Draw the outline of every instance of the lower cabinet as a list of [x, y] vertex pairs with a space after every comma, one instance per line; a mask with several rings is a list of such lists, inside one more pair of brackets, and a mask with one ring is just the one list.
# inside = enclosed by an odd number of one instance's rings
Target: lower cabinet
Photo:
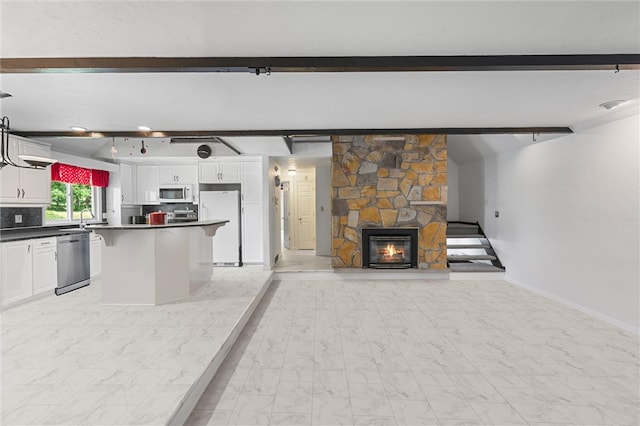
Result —
[[242, 206], [242, 232], [243, 262], [248, 263], [263, 263], [263, 225], [262, 204], [246, 204]]
[[1, 275], [2, 283], [2, 305], [7, 305], [24, 299], [33, 295], [33, 269], [32, 240], [19, 241], [3, 243], [1, 245], [1, 251], [2, 271]]
[[33, 250], [33, 293], [37, 294], [52, 290], [57, 286], [57, 242], [56, 238], [41, 238], [43, 239], [32, 240], [34, 249]]
[[90, 277], [92, 278], [101, 275], [102, 271], [102, 237], [99, 235], [92, 232], [90, 236]]
[[1, 286], [0, 300], [3, 306], [15, 303], [41, 293], [54, 290], [57, 285], [57, 239], [53, 237], [7, 242], [0, 244], [1, 272], [0, 276]]

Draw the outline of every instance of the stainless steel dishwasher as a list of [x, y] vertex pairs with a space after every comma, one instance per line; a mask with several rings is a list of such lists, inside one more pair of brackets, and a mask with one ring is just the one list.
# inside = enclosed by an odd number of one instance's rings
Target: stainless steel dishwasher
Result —
[[58, 264], [58, 283], [55, 292], [57, 296], [72, 291], [90, 284], [90, 245], [88, 232], [79, 232], [69, 235], [57, 236]]

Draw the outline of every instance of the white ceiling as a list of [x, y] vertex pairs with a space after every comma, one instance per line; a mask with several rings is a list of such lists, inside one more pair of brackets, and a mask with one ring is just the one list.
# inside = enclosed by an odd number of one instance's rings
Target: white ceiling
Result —
[[[302, 56], [580, 54], [640, 54], [640, 3], [636, 1], [452, 1], [374, 2], [302, 1], [298, 2], [146, 1], [0, 1], [0, 55], [4, 58], [37, 57], [160, 56]], [[230, 73], [102, 74], [0, 74], [0, 89], [14, 96], [0, 101], [1, 113], [10, 117], [13, 130], [66, 131], [74, 124], [98, 131], [135, 131], [140, 124], [156, 130], [211, 130], [373, 128], [579, 126], [616, 117], [597, 105], [613, 99], [628, 99], [627, 114], [639, 111], [640, 71], [597, 71], [352, 73], [274, 73], [270, 76]], [[272, 152], [266, 140], [246, 140], [252, 153]], [[72, 141], [63, 150], [74, 150]]]

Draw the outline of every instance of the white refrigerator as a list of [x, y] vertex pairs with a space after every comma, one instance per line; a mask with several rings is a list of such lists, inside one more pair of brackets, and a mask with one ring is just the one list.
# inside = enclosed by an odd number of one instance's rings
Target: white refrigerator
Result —
[[240, 197], [239, 191], [235, 190], [229, 191], [200, 191], [199, 200], [199, 220], [212, 220], [216, 219], [229, 220], [225, 225], [219, 228], [212, 239], [213, 249], [213, 261], [214, 265], [225, 266], [242, 266], [241, 247], [241, 230]]

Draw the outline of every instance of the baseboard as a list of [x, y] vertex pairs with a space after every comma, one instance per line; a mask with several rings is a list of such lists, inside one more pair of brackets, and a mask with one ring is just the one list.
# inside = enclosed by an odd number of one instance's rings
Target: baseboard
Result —
[[335, 269], [331, 271], [295, 271], [290, 272], [284, 271], [276, 271], [274, 280], [449, 280], [449, 269], [426, 271], [428, 270], [406, 269], [401, 270], [385, 269]]
[[631, 325], [591, 309], [548, 292], [537, 288], [520, 281], [509, 276], [505, 276], [504, 280], [519, 287], [526, 289], [542, 296], [578, 310], [586, 314], [601, 320], [621, 329], [636, 335], [640, 335], [640, 328], [637, 328]]

